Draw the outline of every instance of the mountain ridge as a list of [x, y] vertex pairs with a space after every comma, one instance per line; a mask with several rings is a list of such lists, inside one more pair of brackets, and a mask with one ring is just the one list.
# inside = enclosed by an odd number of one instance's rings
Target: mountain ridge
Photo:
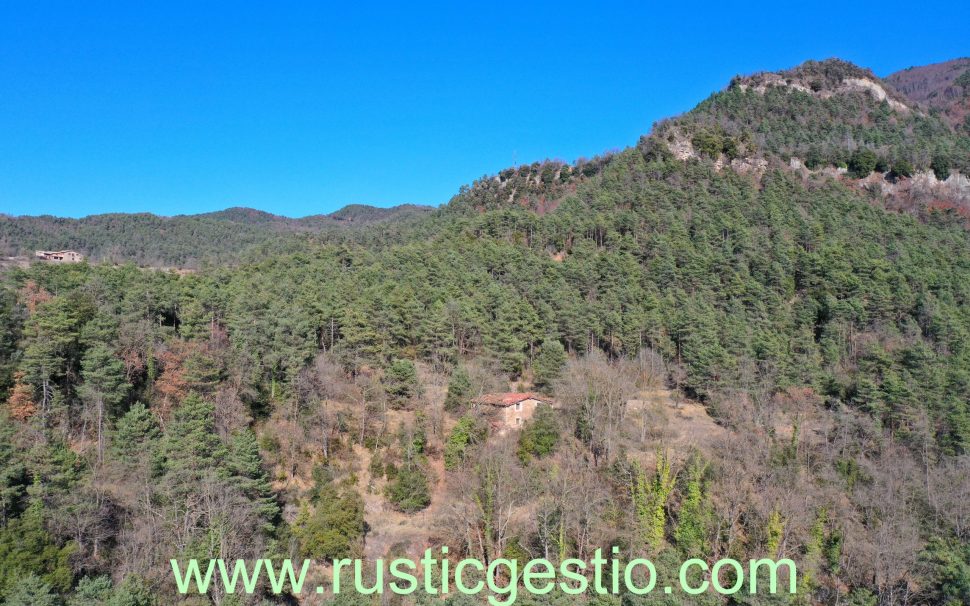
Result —
[[[713, 162], [717, 171], [726, 168], [757, 178], [774, 168], [841, 179], [860, 189], [868, 189], [884, 208], [925, 216], [931, 209], [948, 208], [970, 218], [970, 137], [905, 93], [913, 91], [876, 76], [871, 70], [834, 58], [820, 61], [810, 60], [790, 69], [739, 76], [685, 113], [659, 121], [635, 146], [645, 154], [670, 154], [679, 160]], [[299, 245], [298, 239], [329, 237], [338, 232], [390, 225], [435, 215], [434, 209], [410, 204], [384, 208], [353, 204], [332, 213], [293, 218], [245, 207], [233, 207], [208, 213], [162, 217], [149, 213], [92, 215], [78, 220], [50, 217], [0, 217], [0, 253], [21, 254], [35, 248], [75, 248], [97, 259], [184, 266], [206, 261], [229, 262], [241, 251], [268, 244]], [[585, 181], [596, 178], [616, 154], [609, 153], [570, 163], [546, 160], [503, 169], [465, 186], [443, 207], [446, 211], [508, 207], [527, 208], [541, 215], [553, 211]], [[154, 237], [159, 233], [182, 243], [174, 249]], [[907, 73], [918, 74], [921, 68], [910, 68]]]
[[[734, 77], [725, 89], [713, 93], [689, 111], [657, 122], [649, 134], [642, 136], [636, 147], [647, 157], [671, 156], [681, 161], [711, 162], [717, 170], [728, 169], [760, 179], [769, 169], [793, 170], [805, 179], [834, 178], [862, 191], [871, 191], [875, 202], [888, 210], [908, 212], [923, 218], [943, 206], [970, 218], [970, 138], [899, 93], [870, 70], [839, 59], [811, 60], [789, 69]], [[550, 160], [507, 169], [478, 180], [452, 200], [454, 205], [482, 210], [511, 206], [530, 209], [539, 214], [549, 213], [575, 192], [578, 184], [599, 174], [616, 154], [608, 154], [570, 165]]]
[[171, 215], [163, 215], [148, 211], [95, 213], [79, 217], [65, 217], [47, 213], [36, 215], [13, 215], [0, 212], [0, 217], [15, 219], [34, 217], [54, 218], [70, 221], [78, 221], [100, 217], [115, 216], [149, 216], [161, 219], [192, 218], [207, 218], [246, 223], [269, 222], [275, 220], [293, 221], [297, 222], [310, 219], [331, 218], [341, 220], [349, 214], [370, 214], [381, 218], [403, 211], [411, 211], [426, 212], [434, 209], [435, 206], [407, 203], [383, 207], [364, 204], [348, 204], [330, 213], [311, 214], [298, 217], [292, 217], [277, 214], [253, 207], [241, 206], [234, 206], [214, 211], [195, 213], [182, 213]]
[[247, 207], [233, 207], [219, 211], [187, 215], [162, 216], [151, 213], [106, 213], [77, 218], [62, 218], [49, 215], [14, 217], [0, 214], [0, 254], [9, 256], [28, 255], [39, 249], [75, 249], [94, 261], [132, 261], [144, 265], [195, 268], [207, 262], [234, 263], [245, 253], [257, 249], [297, 246], [309, 239], [320, 237], [330, 232], [339, 232], [410, 220], [431, 212], [434, 208], [409, 204], [383, 208], [360, 205], [352, 205], [329, 214], [290, 218]]

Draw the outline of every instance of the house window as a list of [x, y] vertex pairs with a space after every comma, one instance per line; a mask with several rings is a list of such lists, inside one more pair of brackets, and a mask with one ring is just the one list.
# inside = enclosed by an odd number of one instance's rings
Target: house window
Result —
[[516, 425], [522, 425], [522, 421], [521, 417], [516, 417]]
[[522, 409], [522, 402], [520, 401], [515, 404], [515, 410], [517, 411], [521, 411]]

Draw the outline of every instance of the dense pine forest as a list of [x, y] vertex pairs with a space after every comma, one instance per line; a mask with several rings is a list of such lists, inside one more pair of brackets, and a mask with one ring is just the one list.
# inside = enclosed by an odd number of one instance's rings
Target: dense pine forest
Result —
[[[571, 164], [549, 161], [514, 167], [471, 183], [439, 210], [359, 215], [318, 221], [267, 219], [244, 211], [171, 223], [171, 232], [157, 232], [158, 217], [122, 215], [90, 221], [0, 218], [0, 240], [11, 255], [37, 248], [74, 247], [95, 258], [89, 263], [10, 266], [0, 276], [0, 596], [3, 604], [148, 606], [154, 604], [377, 604], [367, 595], [243, 596], [177, 596], [169, 567], [170, 558], [382, 558], [447, 545], [454, 557], [566, 560], [618, 545], [626, 557], [649, 557], [670, 575], [685, 558], [791, 558], [800, 565], [797, 595], [519, 596], [522, 604], [726, 604], [953, 605], [970, 603], [970, 231], [970, 131], [905, 97], [867, 70], [834, 60], [737, 79], [686, 114], [659, 123], [632, 148]], [[484, 393], [533, 390], [552, 401], [517, 431], [495, 432], [477, 398]], [[448, 597], [384, 597], [384, 602], [481, 603], [456, 593]]]

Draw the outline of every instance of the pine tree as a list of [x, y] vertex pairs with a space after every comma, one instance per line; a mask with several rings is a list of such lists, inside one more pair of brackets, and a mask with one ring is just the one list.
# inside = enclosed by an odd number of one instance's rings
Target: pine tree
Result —
[[396, 359], [387, 369], [382, 380], [391, 405], [395, 408], [404, 408], [407, 404], [418, 392], [418, 379], [416, 369], [411, 361], [403, 359]]
[[15, 294], [12, 290], [0, 286], [0, 401], [5, 400], [14, 381], [15, 362], [18, 342], [21, 337], [23, 318], [23, 313], [18, 307]]
[[60, 591], [66, 591], [71, 585], [73, 575], [70, 560], [75, 548], [73, 542], [60, 547], [45, 528], [46, 510], [40, 498], [33, 498], [31, 503], [20, 517], [9, 521], [5, 528], [0, 528], [0, 596], [6, 590], [16, 585], [18, 580], [26, 573], [30, 575], [38, 575], [45, 585], [51, 586]]
[[265, 470], [255, 434], [248, 428], [233, 434], [226, 462], [226, 465], [230, 472], [233, 483], [239, 487], [245, 495], [255, 503], [258, 511], [265, 521], [264, 530], [269, 533], [275, 528], [274, 524], [279, 516], [280, 509]]
[[470, 380], [467, 372], [463, 366], [457, 365], [453, 370], [448, 383], [446, 396], [444, 402], [444, 409], [450, 412], [456, 412], [467, 406], [471, 388]]
[[106, 604], [106, 606], [156, 606], [158, 603], [155, 592], [151, 589], [145, 581], [134, 575], [130, 575], [115, 589], [114, 593]]
[[534, 314], [534, 310], [529, 306], [516, 301], [518, 295], [502, 290], [497, 290], [495, 294], [496, 301], [493, 321], [488, 325], [487, 344], [490, 353], [499, 363], [503, 371], [513, 375], [521, 374], [525, 361], [525, 351], [528, 345], [523, 329], [530, 319], [529, 315], [521, 315], [526, 308]]
[[371, 363], [381, 361], [387, 353], [384, 341], [379, 331], [374, 328], [372, 320], [367, 317], [358, 307], [350, 307], [346, 312], [341, 324], [341, 334], [343, 338], [340, 342], [339, 351], [345, 365], [350, 368], [357, 368], [363, 363]]
[[28, 572], [19, 578], [8, 591], [4, 605], [9, 606], [57, 606], [62, 603], [53, 590], [52, 586], [34, 573]]
[[47, 415], [53, 402], [56, 387], [67, 382], [77, 371], [79, 366], [81, 330], [84, 324], [94, 313], [94, 307], [89, 298], [75, 294], [55, 297], [37, 306], [35, 313], [29, 319], [24, 329], [27, 339], [22, 366], [28, 381], [34, 386], [37, 397], [36, 401], [43, 415]]
[[558, 339], [547, 338], [542, 344], [533, 364], [534, 383], [538, 389], [549, 389], [554, 381], [558, 378], [567, 360], [565, 349]]
[[166, 429], [162, 444], [163, 468], [165, 475], [165, 483], [174, 496], [191, 494], [199, 480], [208, 473], [219, 470], [226, 455], [226, 449], [215, 431], [213, 413], [213, 405], [194, 394], [190, 394], [176, 411], [172, 422]]
[[112, 581], [108, 576], [90, 577], [86, 576], [79, 581], [73, 593], [69, 598], [67, 602], [67, 606], [100, 606], [108, 604], [114, 591]]
[[104, 438], [106, 425], [124, 399], [130, 386], [126, 382], [124, 376], [124, 366], [105, 345], [98, 344], [88, 349], [83, 358], [82, 365], [82, 375], [84, 382], [79, 390], [82, 397], [93, 409], [97, 439], [97, 454], [99, 463], [103, 460], [105, 442]]
[[408, 285], [397, 285], [385, 299], [384, 306], [388, 314], [387, 323], [387, 329], [393, 344], [399, 350], [413, 347], [417, 342], [421, 320], [425, 316], [422, 304], [417, 298], [413, 289]]
[[688, 377], [687, 386], [701, 393], [716, 382], [725, 363], [725, 353], [720, 343], [717, 327], [717, 317], [715, 311], [708, 305], [692, 299], [682, 313], [678, 327], [677, 337], [680, 356], [688, 369]]
[[222, 370], [219, 365], [217, 359], [213, 357], [212, 352], [204, 350], [191, 350], [183, 363], [184, 379], [188, 388], [205, 397], [212, 393], [222, 378]]
[[111, 452], [116, 459], [127, 464], [133, 463], [147, 453], [151, 454], [158, 446], [161, 434], [156, 417], [145, 405], [139, 402], [134, 405], [117, 421], [112, 440]]
[[6, 526], [8, 520], [18, 509], [28, 481], [26, 468], [19, 459], [16, 447], [13, 438], [17, 428], [0, 412], [0, 528]]
[[[930, 603], [948, 606], [967, 605], [970, 601], [970, 547], [964, 542], [936, 537], [929, 542], [920, 555], [921, 562], [924, 566], [923, 580], [927, 587], [927, 598]], [[877, 603], [873, 598], [872, 605]]]
[[33, 392], [38, 396], [33, 400], [45, 418], [52, 408], [58, 376], [58, 372], [62, 365], [55, 352], [53, 343], [47, 340], [38, 339], [28, 343], [24, 349], [22, 365], [23, 375], [27, 382], [33, 387]]
[[421, 350], [425, 358], [439, 366], [454, 361], [456, 353], [454, 333], [446, 306], [441, 300], [437, 300], [425, 314], [420, 328], [421, 342]]

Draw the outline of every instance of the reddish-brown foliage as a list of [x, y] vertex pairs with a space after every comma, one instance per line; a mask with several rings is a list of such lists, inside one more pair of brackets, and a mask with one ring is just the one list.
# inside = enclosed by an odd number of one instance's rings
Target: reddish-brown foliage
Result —
[[154, 389], [159, 397], [158, 413], [163, 419], [167, 418], [177, 405], [188, 395], [189, 385], [185, 375], [184, 363], [189, 354], [187, 344], [179, 341], [173, 341], [157, 355], [157, 361], [160, 368], [160, 372], [154, 384]]
[[37, 307], [41, 304], [50, 300], [53, 296], [52, 294], [32, 280], [28, 280], [18, 292], [18, 299], [28, 310], [32, 316], [35, 312]]
[[24, 376], [22, 372], [18, 372], [15, 376], [15, 383], [7, 403], [9, 413], [12, 418], [19, 421], [24, 421], [36, 414], [37, 407], [33, 399], [32, 387], [24, 381]]

